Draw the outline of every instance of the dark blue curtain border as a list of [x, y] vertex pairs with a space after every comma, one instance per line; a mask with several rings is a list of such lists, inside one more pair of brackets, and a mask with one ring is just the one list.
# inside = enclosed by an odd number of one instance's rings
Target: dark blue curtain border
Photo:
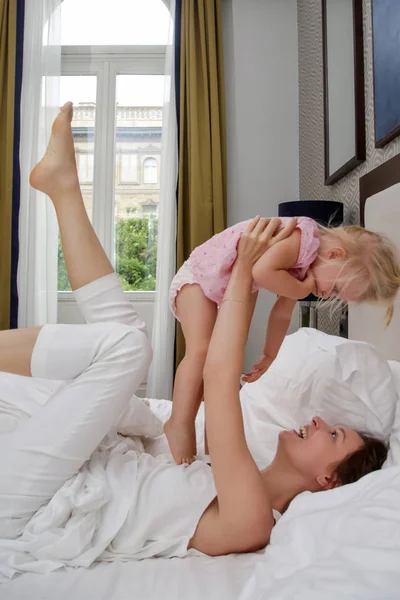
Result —
[[[179, 164], [180, 140], [180, 109], [181, 105], [180, 90], [180, 79], [181, 51], [181, 31], [182, 9], [182, 0], [176, 0], [175, 5], [174, 34], [174, 64], [175, 86], [176, 117], [177, 121], [177, 136], [178, 158], [178, 166]], [[176, 194], [176, 205], [178, 208], [178, 196], [179, 174], [179, 168], [178, 170]], [[176, 361], [176, 342], [174, 348], [174, 365]], [[176, 340], [176, 327], [175, 329], [175, 342]]]
[[20, 199], [20, 162], [19, 158], [20, 144], [20, 124], [22, 76], [23, 66], [24, 15], [25, 9], [25, 0], [17, 0], [16, 46], [15, 83], [14, 114], [14, 137], [13, 160], [13, 180], [12, 203], [12, 229], [11, 252], [11, 271], [10, 294], [10, 329], [18, 327], [18, 300], [17, 275], [19, 252], [19, 221]]
[[181, 103], [180, 92], [180, 73], [181, 57], [181, 28], [182, 6], [182, 0], [176, 0], [175, 9], [174, 34], [174, 60], [175, 82], [176, 115], [177, 121], [178, 149], [178, 154], [179, 152], [180, 117], [180, 107]]

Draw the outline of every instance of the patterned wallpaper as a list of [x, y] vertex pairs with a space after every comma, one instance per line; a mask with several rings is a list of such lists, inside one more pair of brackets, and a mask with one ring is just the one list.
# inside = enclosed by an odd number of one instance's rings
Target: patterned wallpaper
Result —
[[[382, 149], [375, 149], [374, 144], [373, 74], [371, 0], [363, 0], [364, 50], [366, 125], [366, 161], [330, 188], [324, 185], [324, 126], [323, 101], [322, 29], [321, 0], [298, 0], [299, 83], [299, 124], [300, 130], [299, 141], [300, 199], [323, 199], [341, 201], [345, 204], [345, 218], [348, 223], [355, 224], [359, 223], [359, 178], [396, 154], [400, 152], [400, 136]], [[334, 335], [339, 335], [340, 314], [322, 306], [318, 311], [318, 329]]]
[[330, 199], [344, 202], [346, 218], [349, 223], [358, 223], [359, 215], [359, 178], [364, 174], [400, 152], [400, 136], [381, 149], [375, 149], [374, 144], [373, 78], [371, 0], [363, 0], [364, 28], [364, 54], [366, 121], [366, 148], [367, 158], [365, 162], [331, 187], [324, 186], [324, 140], [323, 97], [322, 40], [321, 0], [298, 0], [299, 79], [300, 129], [299, 145], [300, 163], [300, 199]]

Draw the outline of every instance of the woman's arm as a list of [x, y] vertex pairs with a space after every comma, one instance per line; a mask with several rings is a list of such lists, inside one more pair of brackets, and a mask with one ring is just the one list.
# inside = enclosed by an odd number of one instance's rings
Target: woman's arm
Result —
[[300, 281], [291, 276], [288, 272], [296, 263], [298, 258], [301, 238], [301, 231], [295, 230], [291, 236], [282, 241], [267, 252], [259, 259], [253, 268], [252, 272], [255, 283], [264, 289], [266, 289], [277, 295], [296, 300], [306, 297], [314, 290], [314, 282], [310, 274], [304, 281]]
[[248, 449], [245, 438], [243, 420], [239, 396], [239, 384], [250, 321], [248, 308], [252, 286], [251, 268], [268, 246], [268, 240], [279, 223], [273, 219], [265, 230], [266, 220], [251, 223], [252, 228], [243, 234], [238, 247], [238, 255], [218, 316], [211, 340], [204, 370], [204, 396], [207, 434], [212, 466], [217, 492], [219, 510], [218, 519], [219, 537], [223, 535], [229, 552], [241, 552], [263, 547], [268, 542], [273, 523], [272, 511], [265, 491], [260, 473]]

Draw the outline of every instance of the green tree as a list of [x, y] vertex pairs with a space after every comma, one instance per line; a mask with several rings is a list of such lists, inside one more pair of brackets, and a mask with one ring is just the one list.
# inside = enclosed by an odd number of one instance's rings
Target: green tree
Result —
[[158, 235], [158, 219], [154, 214], [149, 216], [137, 218], [133, 217], [117, 220], [115, 233], [116, 241], [116, 271], [120, 278], [122, 286], [126, 290], [155, 290], [156, 278], [157, 245]]
[[[117, 220], [115, 229], [116, 249], [116, 271], [119, 276], [124, 291], [155, 291], [156, 277], [157, 245], [158, 235], [158, 220], [155, 214], [143, 217], [132, 217]], [[58, 290], [69, 292], [70, 288], [60, 241], [59, 239], [58, 254]]]

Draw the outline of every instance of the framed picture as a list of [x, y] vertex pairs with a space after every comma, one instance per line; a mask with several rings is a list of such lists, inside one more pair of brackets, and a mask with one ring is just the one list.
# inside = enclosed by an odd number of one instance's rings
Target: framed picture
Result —
[[324, 126], [325, 148], [325, 185], [332, 185], [364, 161], [366, 157], [365, 136], [364, 64], [363, 53], [363, 17], [362, 0], [322, 0], [323, 61], [324, 81]]
[[375, 147], [380, 148], [400, 134], [400, 0], [372, 0], [372, 31], [373, 53], [374, 91], [375, 135]]

